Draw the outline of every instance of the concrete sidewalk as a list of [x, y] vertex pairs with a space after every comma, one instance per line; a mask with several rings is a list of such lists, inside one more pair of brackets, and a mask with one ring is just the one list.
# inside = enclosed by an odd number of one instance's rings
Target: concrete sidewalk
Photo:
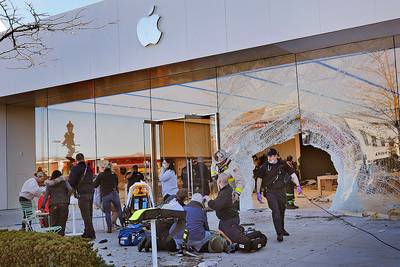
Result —
[[[291, 235], [281, 243], [277, 242], [269, 209], [263, 209], [241, 212], [241, 223], [254, 223], [255, 228], [265, 233], [269, 238], [267, 246], [259, 251], [251, 254], [239, 252], [232, 254], [215, 254], [205, 253], [198, 259], [189, 258], [185, 257], [181, 258], [167, 252], [159, 252], [159, 262], [161, 266], [309, 266], [400, 266], [400, 252], [382, 244], [371, 236], [350, 226], [319, 209], [300, 203], [304, 200], [299, 200], [300, 206], [307, 207], [296, 210], [288, 210], [286, 218], [286, 228]], [[94, 243], [105, 260], [118, 266], [151, 266], [151, 253], [139, 253], [136, 247], [122, 247], [118, 245], [118, 233], [106, 234], [102, 213], [96, 209], [94, 223], [97, 233], [97, 238]], [[400, 221], [374, 220], [370, 218], [344, 217], [344, 219], [372, 233], [393, 246], [400, 247]], [[20, 212], [16, 210], [0, 211], [0, 228], [19, 229]], [[218, 222], [214, 212], [209, 212], [208, 216], [211, 229], [216, 229]], [[82, 231], [82, 221], [77, 217], [78, 231]], [[104, 238], [108, 242], [101, 244], [97, 243]], [[70, 221], [66, 230], [71, 231]]]

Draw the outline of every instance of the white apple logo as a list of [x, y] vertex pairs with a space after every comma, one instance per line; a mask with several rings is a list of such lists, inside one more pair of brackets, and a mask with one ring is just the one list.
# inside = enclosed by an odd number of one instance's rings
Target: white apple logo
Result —
[[160, 19], [160, 15], [154, 14], [155, 8], [155, 6], [153, 6], [150, 12], [147, 17], [144, 17], [140, 19], [137, 25], [137, 36], [139, 40], [140, 43], [145, 47], [151, 44], [155, 45], [160, 41], [162, 34], [158, 27], [158, 23]]

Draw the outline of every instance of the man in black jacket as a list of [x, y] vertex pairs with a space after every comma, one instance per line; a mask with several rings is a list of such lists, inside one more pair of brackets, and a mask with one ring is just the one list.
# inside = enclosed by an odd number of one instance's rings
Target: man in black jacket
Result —
[[273, 223], [277, 234], [277, 239], [279, 242], [283, 241], [283, 236], [289, 236], [289, 234], [284, 227], [284, 220], [286, 205], [286, 189], [285, 187], [287, 182], [292, 181], [297, 185], [297, 191], [300, 195], [302, 192], [299, 182], [294, 170], [284, 161], [278, 159], [278, 153], [275, 149], [271, 148], [267, 153], [268, 160], [261, 167], [257, 175], [257, 198], [260, 203], [261, 201], [261, 188], [264, 188], [264, 195], [267, 199], [268, 205], [272, 212]]
[[84, 232], [82, 236], [84, 238], [96, 239], [95, 232], [92, 221], [93, 217], [93, 198], [94, 192], [93, 175], [92, 171], [90, 167], [86, 165], [83, 153], [78, 153], [76, 156], [77, 165], [72, 168], [68, 180], [71, 186], [77, 191], [78, 199], [78, 203], [81, 213], [82, 218], [84, 222]]
[[144, 175], [140, 172], [138, 170], [138, 165], [133, 165], [131, 173], [127, 174], [127, 182], [128, 180], [127, 187], [127, 192], [129, 195], [129, 190], [132, 185], [138, 182], [143, 182], [144, 180]]
[[205, 204], [210, 208], [216, 211], [216, 215], [220, 221], [218, 229], [223, 232], [233, 243], [244, 243], [248, 242], [248, 238], [244, 235], [243, 230], [240, 225], [240, 219], [238, 211], [234, 204], [233, 194], [233, 190], [228, 181], [229, 175], [223, 173], [218, 175], [217, 183], [220, 190], [216, 199], [214, 200], [210, 200]]

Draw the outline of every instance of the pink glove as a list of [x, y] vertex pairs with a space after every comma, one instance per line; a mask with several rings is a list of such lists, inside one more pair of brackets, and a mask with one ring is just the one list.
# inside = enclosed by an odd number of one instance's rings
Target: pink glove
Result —
[[260, 192], [258, 192], [257, 195], [257, 199], [259, 203], [262, 203], [262, 196]]
[[301, 186], [297, 186], [297, 193], [301, 195], [302, 194], [303, 194]]

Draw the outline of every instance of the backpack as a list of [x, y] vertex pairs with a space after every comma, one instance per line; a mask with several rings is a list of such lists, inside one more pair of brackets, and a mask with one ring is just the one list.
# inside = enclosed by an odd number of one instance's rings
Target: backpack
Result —
[[145, 232], [141, 224], [131, 224], [133, 225], [128, 225], [128, 226], [121, 229], [118, 236], [120, 246], [137, 246], [140, 242], [145, 236]]
[[266, 246], [267, 242], [267, 237], [259, 231], [258, 231], [253, 228], [248, 228], [248, 229], [244, 231], [244, 235], [249, 238], [250, 241], [245, 243], [240, 243], [238, 244], [238, 248], [243, 251], [250, 252], [256, 251]]

